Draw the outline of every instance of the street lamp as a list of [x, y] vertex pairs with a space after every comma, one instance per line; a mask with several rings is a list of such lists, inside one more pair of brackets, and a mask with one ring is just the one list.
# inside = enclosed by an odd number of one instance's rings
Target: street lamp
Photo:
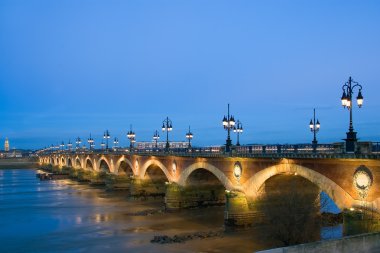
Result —
[[349, 80], [342, 86], [343, 94], [341, 98], [342, 106], [350, 111], [350, 116], [349, 131], [346, 133], [348, 138], [344, 139], [346, 142], [346, 152], [355, 152], [356, 147], [357, 137], [356, 136], [357, 132], [354, 132], [352, 116], [352, 109], [353, 103], [352, 99], [354, 88], [358, 88], [359, 89], [357, 97], [356, 97], [359, 108], [361, 108], [363, 104], [363, 97], [361, 92], [362, 88], [362, 87], [359, 83], [354, 81], [350, 76]]
[[127, 132], [127, 138], [129, 139], [130, 143], [130, 150], [131, 152], [133, 148], [133, 144], [135, 143], [135, 136], [136, 136], [134, 131], [132, 129], [132, 125], [130, 125], [130, 131]]
[[68, 144], [67, 142], [67, 147], [69, 151], [71, 151], [72, 145], [71, 140], [69, 140]]
[[224, 115], [222, 123], [225, 130], [227, 130], [226, 148], [225, 149], [226, 152], [230, 152], [231, 150], [231, 145], [232, 145], [230, 137], [230, 133], [231, 129], [233, 129], [235, 125], [235, 121], [233, 116], [231, 114], [230, 116], [229, 107], [229, 103], [228, 106], [228, 112], [227, 117], [225, 116]]
[[114, 149], [116, 149], [118, 147], [119, 141], [117, 137], [115, 137], [113, 142], [114, 144]]
[[168, 136], [169, 132], [172, 131], [172, 122], [167, 116], [166, 119], [163, 121], [162, 130], [164, 133], [166, 130], [166, 145], [165, 147], [166, 151], [169, 151], [170, 146]]
[[100, 143], [101, 147], [101, 149], [104, 150], [105, 145], [106, 145], [102, 139], [101, 145]]
[[309, 126], [312, 133], [313, 132], [314, 137], [312, 143], [313, 152], [315, 153], [317, 149], [317, 142], [318, 144], [316, 137], [316, 133], [319, 132], [320, 128], [320, 123], [318, 118], [316, 122], [315, 111], [315, 107], [314, 109], [314, 118], [310, 120]]
[[188, 147], [190, 150], [191, 146], [191, 141], [193, 137], [193, 135], [191, 131], [190, 132], [190, 127], [189, 125], [189, 130], [186, 134], [186, 139], [188, 139]]
[[236, 146], [240, 146], [239, 139], [240, 134], [243, 133], [243, 128], [242, 124], [238, 119], [236, 123], [236, 124], [233, 129], [234, 132], [237, 133], [237, 142]]
[[110, 138], [111, 137], [109, 132], [107, 129], [104, 133], [103, 137], [106, 141], [106, 150], [104, 151], [108, 151], [108, 141]]
[[155, 141], [155, 147], [157, 150], [158, 146], [158, 141], [160, 137], [159, 134], [160, 133], [156, 130], [153, 136], [153, 140]]
[[94, 140], [91, 135], [91, 134], [90, 132], [90, 136], [87, 141], [89, 145], [89, 150], [91, 151], [93, 147], [94, 141]]
[[80, 147], [81, 141], [80, 137], [77, 137], [76, 140], [76, 149], [78, 150]]

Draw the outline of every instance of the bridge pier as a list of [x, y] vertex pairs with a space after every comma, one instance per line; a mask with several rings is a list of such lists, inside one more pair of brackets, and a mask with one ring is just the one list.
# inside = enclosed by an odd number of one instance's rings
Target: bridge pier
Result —
[[165, 206], [166, 210], [171, 211], [175, 211], [180, 210], [183, 206], [183, 195], [184, 187], [181, 186], [175, 183], [170, 183], [166, 185], [165, 200]]
[[130, 190], [132, 180], [129, 175], [122, 175], [108, 174], [106, 180], [105, 178], [105, 182], [107, 190], [127, 191]]
[[148, 179], [134, 178], [131, 180], [130, 187], [130, 195], [133, 197], [145, 197], [143, 198], [152, 197], [164, 197], [165, 195], [165, 183], [164, 181]]
[[254, 212], [250, 211], [247, 199], [244, 193], [236, 191], [226, 191], [226, 202], [225, 209], [224, 222], [227, 227], [241, 227], [252, 226], [254, 217]]
[[343, 213], [343, 235], [347, 236], [365, 233], [371, 233], [380, 231], [380, 215], [371, 210], [352, 209], [350, 210], [345, 210]]
[[92, 171], [90, 177], [90, 185], [95, 186], [105, 185], [106, 180], [107, 176], [107, 173], [103, 171], [98, 172], [94, 171]]
[[171, 211], [182, 209], [196, 207], [208, 206], [225, 205], [225, 197], [224, 195], [225, 191], [223, 186], [219, 185], [212, 185], [190, 186], [182, 186], [172, 182], [172, 183], [167, 184], [165, 196], [165, 205], [167, 210], [173, 210]]

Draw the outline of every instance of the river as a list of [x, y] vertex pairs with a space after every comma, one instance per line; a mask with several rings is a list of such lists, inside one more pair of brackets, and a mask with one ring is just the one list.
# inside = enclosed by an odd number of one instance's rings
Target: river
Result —
[[[2, 169], [0, 173], [0, 238], [1, 252], [251, 252], [276, 246], [276, 242], [261, 233], [260, 228], [256, 228], [245, 231], [233, 232], [224, 232], [222, 236], [203, 239], [193, 239], [184, 243], [166, 244], [158, 244], [149, 242], [156, 235], [192, 234], [201, 231], [223, 231], [223, 215], [224, 207], [214, 207], [181, 211], [176, 213], [156, 212], [147, 216], [138, 215], [138, 212], [151, 209], [158, 210], [163, 210], [163, 199], [145, 201], [128, 199], [125, 194], [108, 192], [103, 189], [95, 188], [69, 180], [49, 181], [39, 181], [35, 176], [35, 169]], [[322, 238], [342, 236], [339, 226], [332, 229], [326, 228], [322, 229]]]

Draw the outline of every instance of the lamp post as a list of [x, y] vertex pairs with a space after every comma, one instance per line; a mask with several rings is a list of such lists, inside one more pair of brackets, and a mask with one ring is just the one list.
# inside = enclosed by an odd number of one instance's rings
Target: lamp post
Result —
[[318, 118], [316, 122], [315, 109], [314, 107], [314, 116], [312, 120], [311, 118], [309, 125], [311, 132], [313, 132], [313, 139], [312, 144], [313, 152], [316, 153], [317, 147], [317, 142], [318, 144], [316, 137], [317, 132], [319, 132], [320, 128], [320, 123]]
[[190, 132], [190, 127], [189, 125], [189, 129], [187, 133], [186, 134], [186, 139], [188, 139], [188, 148], [191, 149], [191, 141], [193, 137], [193, 135], [191, 131]]
[[132, 129], [132, 125], [130, 125], [130, 131], [127, 132], [127, 138], [129, 139], [130, 143], [130, 150], [131, 152], [133, 148], [133, 144], [135, 143], [135, 136], [136, 136], [134, 131]]
[[155, 142], [155, 147], [157, 150], [158, 146], [158, 141], [160, 137], [159, 134], [159, 133], [157, 130], [154, 132], [153, 139]]
[[166, 151], [169, 151], [170, 146], [168, 136], [169, 132], [172, 131], [172, 122], [167, 116], [166, 119], [163, 121], [162, 130], [164, 133], [166, 130], [166, 145], [165, 147]]
[[231, 129], [233, 129], [235, 125], [235, 121], [233, 116], [231, 114], [230, 116], [229, 107], [229, 103], [228, 106], [228, 112], [227, 117], [225, 116], [224, 115], [222, 123], [225, 130], [227, 130], [227, 134], [226, 145], [225, 152], [230, 152], [231, 150], [232, 141], [231, 143], [230, 133]]
[[80, 137], [77, 137], [76, 140], [76, 149], [77, 151], [80, 147], [81, 141]]
[[359, 108], [361, 108], [363, 104], [363, 97], [361, 92], [362, 88], [362, 87], [359, 83], [354, 81], [350, 76], [349, 79], [342, 87], [343, 93], [341, 100], [342, 104], [343, 107], [348, 109], [350, 113], [349, 131], [346, 133], [347, 135], [346, 139], [344, 139], [346, 143], [346, 152], [355, 152], [356, 148], [357, 138], [356, 136], [357, 132], [355, 132], [353, 127], [352, 110], [353, 103], [352, 98], [354, 91], [355, 87], [359, 89], [357, 97], [356, 97]]
[[233, 129], [234, 132], [237, 133], [237, 142], [236, 146], [240, 146], [239, 139], [240, 134], [243, 133], [243, 128], [242, 124], [238, 119], [236, 123], [236, 124]]
[[71, 140], [69, 140], [68, 144], [67, 142], [67, 147], [69, 151], [71, 151], [72, 145]]
[[87, 141], [89, 145], [89, 150], [91, 151], [93, 147], [94, 141], [94, 140], [91, 135], [91, 134], [90, 132], [90, 136]]
[[101, 145], [101, 149], [104, 150], [106, 144], [105, 144], [103, 140], [102, 140], [101, 144], [99, 145]]
[[119, 142], [118, 138], [116, 137], [115, 137], [113, 142], [114, 144], [114, 149], [116, 150], [118, 146]]
[[107, 129], [104, 133], [103, 137], [106, 141], [106, 148], [105, 150], [107, 153], [108, 149], [108, 141], [110, 138], [111, 137], [110, 134], [108, 130]]
[[60, 145], [62, 151], [64, 151], [64, 149], [65, 145], [63, 141], [62, 141]]

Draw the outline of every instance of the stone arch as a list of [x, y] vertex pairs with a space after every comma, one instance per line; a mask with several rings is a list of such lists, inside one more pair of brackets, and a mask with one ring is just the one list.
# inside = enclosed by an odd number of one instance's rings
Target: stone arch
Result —
[[258, 197], [259, 191], [265, 181], [274, 176], [279, 174], [290, 173], [294, 174], [297, 173], [297, 175], [302, 177], [308, 180], [316, 185], [330, 197], [340, 209], [350, 208], [354, 205], [355, 201], [345, 190], [333, 181], [325, 176], [315, 171], [303, 166], [295, 164], [287, 163], [284, 163], [272, 166], [258, 172], [253, 176], [244, 184], [243, 188], [246, 195], [254, 198]]
[[90, 158], [88, 156], [85, 160], [85, 169], [88, 170], [95, 170], [94, 166]]
[[56, 165], [59, 165], [60, 163], [59, 159], [60, 158], [56, 157], [55, 162]]
[[73, 167], [72, 160], [70, 157], [67, 159], [67, 166], [69, 167]]
[[170, 173], [166, 167], [159, 161], [154, 159], [149, 159], [151, 160], [146, 161], [142, 167], [141, 166], [140, 178], [144, 178], [147, 170], [148, 170], [149, 167], [153, 165], [158, 167], [162, 170], [169, 182], [173, 181]]
[[204, 169], [210, 172], [214, 175], [215, 175], [217, 179], [221, 182], [226, 189], [227, 190], [232, 190], [237, 189], [235, 190], [240, 190], [239, 188], [235, 187], [232, 183], [221, 170], [214, 166], [206, 162], [198, 162], [193, 164], [192, 164], [183, 170], [178, 181], [179, 186], [180, 185], [185, 186], [186, 182], [188, 178], [191, 174], [194, 171], [198, 169]]
[[75, 159], [75, 167], [78, 168], [82, 168], [82, 164], [80, 159], [81, 158], [77, 157]]
[[104, 172], [109, 173], [111, 172], [111, 169], [109, 165], [106, 161], [105, 159], [101, 159], [99, 165], [98, 169], [100, 172]]
[[51, 157], [50, 156], [49, 163], [52, 165], [54, 165], [54, 159]]
[[112, 168], [109, 162], [105, 157], [101, 157], [97, 162], [97, 163], [96, 167], [98, 171], [102, 171], [102, 167], [104, 164], [108, 167], [108, 171], [106, 172], [110, 173], [112, 169]]
[[135, 171], [134, 167], [130, 161], [126, 158], [123, 155], [117, 162], [115, 168], [115, 174], [120, 174], [122, 167], [123, 164], [126, 164], [131, 170], [133, 174], [133, 175], [137, 175], [136, 171]]
[[66, 166], [66, 161], [64, 157], [61, 157], [61, 166]]

